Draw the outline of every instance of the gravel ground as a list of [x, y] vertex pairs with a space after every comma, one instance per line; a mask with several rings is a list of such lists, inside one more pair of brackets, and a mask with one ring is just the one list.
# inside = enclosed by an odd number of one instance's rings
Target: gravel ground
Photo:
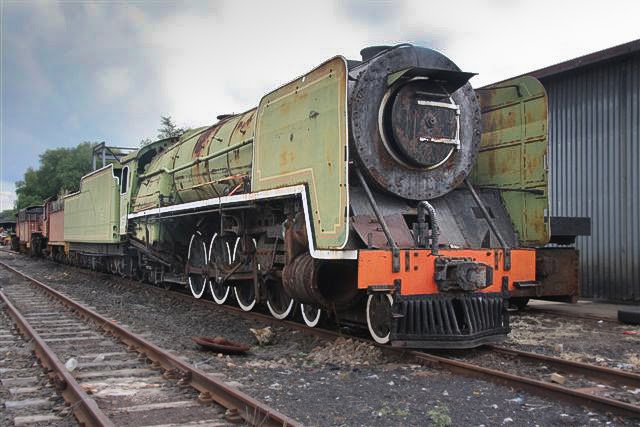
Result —
[[564, 317], [546, 313], [530, 312], [526, 311], [513, 313], [511, 318], [512, 332], [505, 344], [513, 348], [545, 354], [566, 359], [636, 372], [640, 372], [640, 326], [624, 325], [616, 322]]
[[[244, 318], [211, 305], [140, 287], [128, 280], [39, 260], [0, 252], [0, 260], [6, 261], [50, 285], [87, 304], [161, 346], [181, 354], [190, 362], [308, 425], [388, 426], [393, 425], [476, 425], [552, 426], [557, 425], [631, 425], [633, 421], [621, 419], [552, 401], [505, 387], [407, 363], [399, 360], [391, 360], [374, 347], [343, 339], [333, 341], [321, 340], [284, 327], [272, 327], [275, 336], [271, 345], [259, 346], [250, 330], [264, 328], [264, 324]], [[254, 345], [246, 356], [224, 356], [202, 351], [190, 340], [192, 335], [223, 336], [229, 339]], [[0, 269], [0, 280], [12, 280], [13, 274]], [[540, 342], [548, 331], [539, 331]], [[528, 325], [524, 328], [535, 334], [535, 329]]]

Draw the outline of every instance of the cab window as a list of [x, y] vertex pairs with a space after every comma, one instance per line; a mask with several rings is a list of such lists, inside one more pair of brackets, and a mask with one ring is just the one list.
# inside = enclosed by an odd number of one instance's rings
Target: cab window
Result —
[[121, 184], [121, 189], [120, 193], [124, 195], [127, 191], [128, 187], [128, 183], [129, 167], [125, 166], [122, 170], [120, 182]]

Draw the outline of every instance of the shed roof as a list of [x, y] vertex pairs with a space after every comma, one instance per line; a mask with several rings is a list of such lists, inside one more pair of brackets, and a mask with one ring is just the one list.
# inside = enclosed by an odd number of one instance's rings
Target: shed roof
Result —
[[582, 56], [543, 68], [525, 74], [540, 79], [571, 71], [579, 68], [628, 56], [640, 52], [640, 39], [639, 39]]
[[583, 67], [614, 60], [640, 53], [640, 38], [629, 42], [562, 62], [546, 67], [532, 71], [516, 76], [507, 78], [489, 85], [495, 85], [504, 81], [523, 76], [532, 76], [541, 79], [552, 77], [563, 73], [572, 71]]

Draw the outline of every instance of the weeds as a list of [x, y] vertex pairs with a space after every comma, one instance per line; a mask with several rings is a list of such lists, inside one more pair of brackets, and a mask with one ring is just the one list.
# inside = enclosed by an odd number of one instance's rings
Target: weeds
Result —
[[452, 425], [452, 420], [450, 416], [448, 407], [444, 406], [436, 406], [436, 407], [428, 411], [427, 414], [431, 419], [433, 426], [438, 427], [447, 427]]

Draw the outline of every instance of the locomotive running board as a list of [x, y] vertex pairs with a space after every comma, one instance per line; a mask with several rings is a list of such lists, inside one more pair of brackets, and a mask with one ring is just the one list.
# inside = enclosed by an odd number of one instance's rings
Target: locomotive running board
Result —
[[220, 197], [168, 206], [149, 209], [128, 215], [129, 220], [154, 216], [159, 218], [166, 214], [172, 214], [180, 212], [197, 214], [208, 208], [213, 208], [226, 205], [239, 204], [258, 200], [286, 198], [293, 196], [300, 196], [302, 199], [302, 203], [304, 211], [308, 240], [311, 256], [318, 259], [349, 259], [353, 260], [357, 259], [358, 254], [357, 250], [332, 250], [316, 249], [310, 222], [309, 221], [309, 207], [306, 187], [302, 185], [287, 187], [244, 194]]

